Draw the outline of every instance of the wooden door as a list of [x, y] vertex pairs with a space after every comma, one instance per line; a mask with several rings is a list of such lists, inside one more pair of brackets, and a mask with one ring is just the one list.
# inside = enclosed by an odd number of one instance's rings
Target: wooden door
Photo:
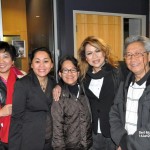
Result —
[[3, 34], [7, 36], [10, 35], [20, 36], [21, 38], [21, 40], [25, 40], [26, 55], [27, 57], [21, 58], [21, 64], [22, 68], [18, 68], [23, 70], [28, 73], [29, 68], [28, 61], [28, 46], [27, 29], [26, 11], [26, 7], [25, 0], [17, 0], [13, 1], [9, 0], [3, 0], [2, 3], [2, 18]]
[[119, 16], [110, 16], [87, 14], [83, 14], [77, 13], [76, 16], [76, 44], [77, 50], [80, 46], [80, 45], [84, 39], [88, 36], [89, 36], [93, 35], [103, 39], [104, 40], [109, 44], [112, 50], [112, 54], [117, 57], [118, 57], [119, 60], [122, 60], [122, 46], [121, 48], [122, 38], [121, 21], [121, 17]]

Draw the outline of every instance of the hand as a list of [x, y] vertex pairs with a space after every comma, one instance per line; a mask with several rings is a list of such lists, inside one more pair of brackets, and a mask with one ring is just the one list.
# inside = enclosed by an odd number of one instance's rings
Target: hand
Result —
[[52, 92], [53, 96], [53, 98], [55, 101], [59, 101], [60, 96], [61, 92], [61, 87], [58, 85], [56, 85]]
[[6, 105], [0, 109], [0, 117], [3, 117], [8, 116], [12, 114], [12, 104], [8, 104]]
[[122, 150], [120, 146], [116, 149], [118, 150]]

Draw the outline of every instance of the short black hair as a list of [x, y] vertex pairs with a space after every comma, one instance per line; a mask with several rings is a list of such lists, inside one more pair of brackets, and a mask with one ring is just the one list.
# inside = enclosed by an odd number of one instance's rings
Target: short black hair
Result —
[[[58, 65], [58, 69], [57, 73], [61, 72], [63, 63], [68, 60], [72, 62], [72, 63], [76, 68], [79, 72], [78, 60], [77, 62], [77, 60], [74, 56], [66, 55], [67, 56], [64, 56], [59, 60]], [[58, 79], [59, 79], [59, 84], [60, 86], [64, 84], [64, 80], [63, 82], [62, 78], [60, 78], [60, 75]]]
[[53, 62], [53, 58], [51, 53], [49, 49], [45, 47], [41, 47], [34, 49], [31, 54], [30, 57], [31, 61], [31, 63], [34, 58], [36, 53], [40, 51], [42, 51], [46, 52], [49, 56], [52, 62]]
[[12, 60], [13, 61], [16, 59], [17, 55], [16, 49], [12, 44], [11, 46], [8, 42], [2, 41], [0, 41], [0, 51], [8, 52], [9, 53]]
[[68, 60], [72, 62], [73, 64], [77, 69], [78, 70], [79, 70], [78, 63], [77, 59], [73, 56], [67, 55], [63, 57], [62, 57], [59, 62], [58, 65], [58, 72], [61, 71], [63, 63], [65, 63], [63, 62]]

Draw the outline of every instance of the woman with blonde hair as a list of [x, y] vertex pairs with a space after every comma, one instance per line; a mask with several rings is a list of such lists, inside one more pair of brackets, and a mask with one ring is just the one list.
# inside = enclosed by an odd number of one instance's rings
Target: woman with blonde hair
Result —
[[91, 109], [92, 113], [92, 117], [93, 137], [93, 145], [92, 150], [115, 150], [115, 145], [112, 140], [110, 134], [109, 113], [111, 107], [121, 79], [121, 73], [118, 68], [119, 65], [115, 58], [110, 52], [111, 50], [108, 44], [100, 38], [93, 36], [88, 36], [82, 43], [79, 49], [78, 54], [78, 60], [80, 68], [81, 74], [81, 78], [83, 82], [85, 89], [86, 94], [90, 102]]
[[[97, 48], [97, 53], [101, 51], [102, 51], [105, 56], [105, 61], [104, 61], [100, 64], [102, 65], [106, 62], [113, 66], [113, 67], [117, 68], [119, 64], [118, 63], [117, 58], [112, 55], [111, 53], [111, 49], [109, 45], [102, 39], [99, 38], [95, 36], [88, 36], [82, 43], [78, 51], [78, 61], [80, 66], [82, 79], [85, 77], [90, 64], [88, 62], [86, 59], [85, 54], [85, 50], [86, 52], [85, 48], [87, 45], [91, 45], [93, 47]], [[90, 55], [89, 53], [88, 55]]]

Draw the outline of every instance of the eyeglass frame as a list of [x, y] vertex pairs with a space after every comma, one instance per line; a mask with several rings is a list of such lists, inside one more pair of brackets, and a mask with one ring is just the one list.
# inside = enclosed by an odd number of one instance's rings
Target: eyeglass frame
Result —
[[[144, 56], [144, 53], [148, 53], [147, 51], [144, 51], [145, 52], [127, 53], [124, 55], [124, 57], [126, 60], [130, 60], [132, 58], [132, 56], [134, 56], [134, 58], [140, 58], [141, 57]], [[129, 57], [127, 58], [127, 57]], [[127, 56], [128, 55], [128, 56]]]
[[[60, 72], [64, 74], [68, 74], [69, 72], [72, 73], [77, 73], [79, 70], [76, 68], [69, 69], [65, 68], [61, 69]], [[65, 71], [67, 72], [64, 72]]]

